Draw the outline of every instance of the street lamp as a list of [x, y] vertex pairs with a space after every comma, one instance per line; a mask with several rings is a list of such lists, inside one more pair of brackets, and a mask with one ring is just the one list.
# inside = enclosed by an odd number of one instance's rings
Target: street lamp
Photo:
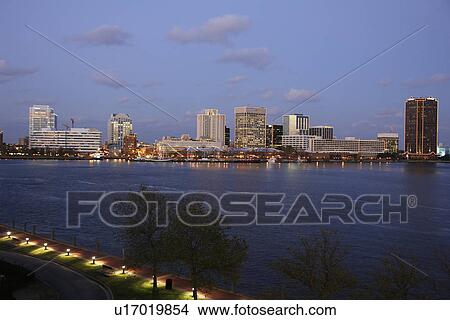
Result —
[[44, 243], [44, 250], [48, 250], [48, 243]]
[[26, 244], [29, 244], [29, 238], [28, 237], [24, 240], [26, 240]]
[[68, 248], [67, 250], [66, 248], [66, 256], [70, 256], [70, 251], [72, 251]]
[[11, 238], [11, 232], [9, 231], [5, 234], [7, 234], [8, 238]]
[[122, 274], [125, 274], [126, 266], [122, 266]]
[[96, 257], [94, 256], [92, 256], [92, 264], [94, 265], [96, 262]]

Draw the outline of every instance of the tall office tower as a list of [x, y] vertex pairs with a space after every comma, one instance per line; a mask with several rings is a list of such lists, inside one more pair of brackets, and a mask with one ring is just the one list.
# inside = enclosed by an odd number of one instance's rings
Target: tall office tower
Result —
[[213, 141], [218, 142], [222, 145], [226, 144], [225, 143], [225, 126], [226, 118], [224, 114], [219, 114], [218, 109], [205, 109], [203, 114], [197, 114], [197, 140], [209, 140]]
[[231, 136], [230, 132], [230, 128], [226, 126], [225, 127], [225, 144], [226, 146], [230, 146]]
[[266, 147], [266, 128], [267, 108], [261, 107], [239, 106], [241, 107], [235, 107], [234, 111], [235, 121], [235, 147]]
[[283, 118], [283, 135], [294, 135], [298, 134], [303, 135], [307, 135], [309, 134], [308, 129], [309, 131], [309, 116], [308, 116], [301, 114], [292, 114], [288, 115], [284, 115]]
[[413, 97], [405, 101], [405, 118], [404, 137], [405, 151], [407, 154], [420, 156], [425, 155], [433, 155], [437, 153], [438, 141], [438, 100], [432, 97], [424, 98], [415, 98]]
[[274, 124], [275, 125], [268, 125], [266, 126], [267, 130], [266, 135], [266, 147], [270, 147], [274, 148], [281, 147], [282, 145], [283, 126]]
[[132, 125], [132, 121], [128, 114], [112, 114], [108, 122], [108, 144], [111, 148], [122, 149], [125, 137], [131, 134], [133, 126]]
[[57, 116], [54, 111], [54, 109], [47, 105], [34, 105], [29, 108], [29, 135], [31, 136], [34, 132], [44, 130], [42, 129], [49, 130], [57, 130]]
[[4, 142], [3, 137], [3, 132], [0, 128], [0, 149], [2, 147]]
[[309, 128], [309, 135], [322, 137], [320, 138], [325, 139], [326, 139], [330, 140], [334, 138], [334, 128], [331, 126], [314, 126]]

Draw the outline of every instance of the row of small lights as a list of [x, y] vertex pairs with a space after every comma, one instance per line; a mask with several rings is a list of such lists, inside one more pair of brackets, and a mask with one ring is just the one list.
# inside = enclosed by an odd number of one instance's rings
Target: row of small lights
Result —
[[[122, 274], [125, 274], [126, 272], [126, 267], [124, 264], [121, 268], [122, 270]], [[71, 249], [69, 248], [67, 248], [66, 251], [66, 256], [70, 256]], [[95, 265], [96, 263], [96, 256], [92, 256], [92, 264]], [[8, 231], [6, 234], [9, 239], [11, 239], [12, 232]], [[48, 243], [44, 243], [44, 250], [48, 250]], [[26, 244], [29, 244], [30, 238], [28, 237], [24, 239], [26, 240]]]

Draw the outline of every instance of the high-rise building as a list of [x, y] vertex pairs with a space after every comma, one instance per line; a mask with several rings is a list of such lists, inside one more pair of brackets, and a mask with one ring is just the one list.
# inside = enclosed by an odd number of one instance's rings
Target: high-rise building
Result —
[[46, 128], [39, 131], [34, 131], [29, 140], [30, 148], [35, 149], [50, 149], [54, 150], [61, 149], [72, 150], [81, 153], [92, 153], [97, 151], [101, 145], [101, 132], [96, 129], [86, 128], [71, 128], [68, 130], [53, 130]]
[[266, 135], [266, 147], [270, 147], [274, 148], [281, 147], [282, 145], [283, 125], [279, 125], [273, 124], [275, 125], [267, 125], [266, 128], [267, 128]]
[[132, 125], [132, 121], [128, 114], [122, 114], [112, 114], [108, 122], [108, 145], [112, 148], [121, 149], [123, 148], [124, 138], [132, 133], [133, 126]]
[[209, 140], [221, 143], [221, 145], [225, 145], [225, 128], [226, 118], [224, 114], [219, 114], [219, 109], [205, 109], [203, 113], [197, 115], [197, 140]]
[[0, 149], [4, 148], [3, 147], [4, 139], [3, 135], [3, 131], [0, 129]]
[[34, 132], [42, 130], [42, 129], [55, 130], [57, 129], [57, 116], [54, 111], [54, 109], [47, 105], [34, 105], [29, 108], [29, 136], [31, 137]]
[[405, 122], [404, 133], [405, 153], [412, 155], [433, 155], [437, 153], [438, 139], [438, 100], [432, 97], [424, 98], [415, 98], [413, 97], [405, 101]]
[[385, 150], [386, 153], [397, 153], [399, 148], [399, 134], [397, 133], [378, 133], [377, 136], [377, 140], [383, 141], [384, 142]]
[[284, 115], [283, 118], [283, 135], [297, 135], [295, 134], [308, 135], [309, 133], [309, 116], [301, 114], [292, 114], [288, 115]]
[[226, 146], [230, 146], [231, 137], [230, 128], [226, 126], [225, 127], [225, 144]]
[[313, 126], [309, 128], [309, 135], [322, 137], [320, 138], [324, 139], [328, 139], [329, 140], [334, 139], [334, 128], [331, 126]]
[[266, 127], [267, 109], [263, 107], [238, 106], [234, 108], [235, 124], [235, 147], [266, 147]]

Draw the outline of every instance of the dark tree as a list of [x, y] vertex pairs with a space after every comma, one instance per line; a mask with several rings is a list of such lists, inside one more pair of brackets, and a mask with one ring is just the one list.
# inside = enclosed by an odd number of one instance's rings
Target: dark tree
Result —
[[[226, 234], [225, 230], [220, 226], [218, 222], [214, 222], [208, 225], [193, 225], [182, 221], [177, 217], [171, 219], [169, 231], [169, 236], [171, 243], [171, 249], [176, 261], [180, 263], [188, 270], [192, 284], [194, 300], [198, 298], [198, 290], [210, 288], [221, 280], [231, 280], [234, 284], [239, 278], [240, 268], [247, 255], [247, 246], [246, 242], [236, 237], [232, 237]], [[205, 207], [198, 203], [190, 206], [189, 210], [191, 215], [199, 217], [205, 215], [206, 211]]]
[[[156, 206], [150, 206], [149, 209], [147, 218], [144, 222], [137, 224], [140, 222], [142, 217], [135, 216], [130, 218], [130, 225], [136, 222], [136, 226], [126, 228], [122, 234], [123, 239], [125, 243], [126, 248], [125, 252], [127, 261], [134, 266], [150, 266], [152, 271], [152, 291], [155, 296], [158, 289], [157, 284], [158, 276], [161, 267], [163, 263], [170, 261], [171, 257], [167, 252], [170, 252], [168, 236], [167, 235], [167, 227], [162, 227], [157, 225], [157, 217]], [[141, 192], [146, 191], [145, 187], [141, 187]], [[155, 193], [156, 196], [162, 196]]]
[[283, 258], [273, 263], [273, 268], [279, 271], [289, 278], [299, 283], [308, 289], [312, 298], [323, 299], [330, 299], [346, 289], [353, 288], [356, 283], [356, 279], [344, 265], [344, 260], [347, 254], [346, 250], [342, 246], [340, 240], [337, 234], [333, 231], [321, 230], [320, 235], [310, 238], [300, 237], [298, 245], [294, 248], [289, 248], [289, 257]]
[[383, 299], [406, 299], [411, 298], [411, 291], [419, 286], [423, 282], [424, 277], [419, 270], [414, 267], [415, 263], [415, 259], [409, 259], [411, 262], [402, 261], [397, 254], [392, 254], [386, 256], [383, 260], [382, 267], [375, 273], [376, 297]]

